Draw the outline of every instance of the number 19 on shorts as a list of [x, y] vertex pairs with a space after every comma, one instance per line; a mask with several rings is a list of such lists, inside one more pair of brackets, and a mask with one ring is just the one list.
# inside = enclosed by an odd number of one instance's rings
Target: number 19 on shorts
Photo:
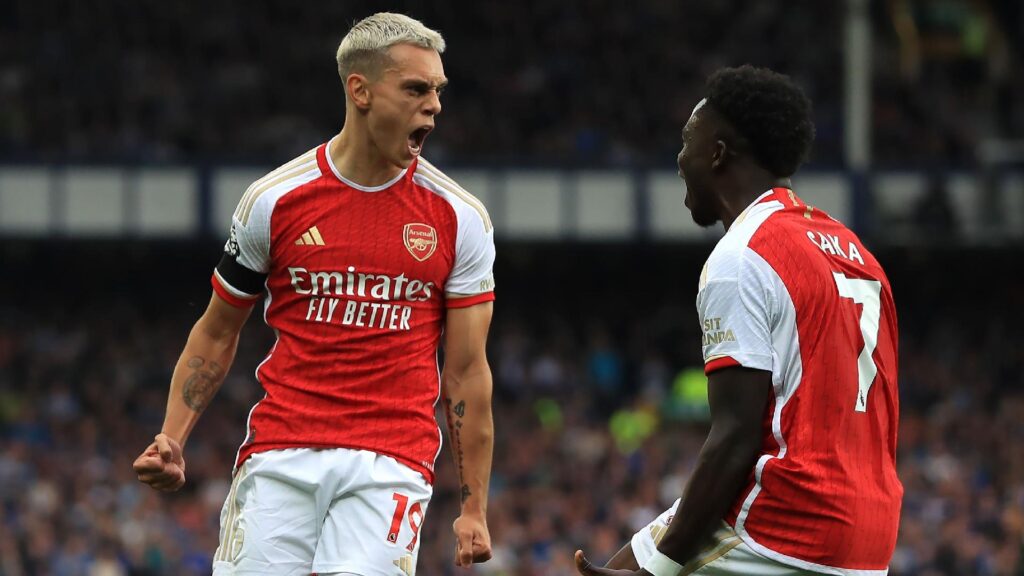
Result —
[[387, 537], [387, 542], [394, 544], [397, 542], [403, 521], [407, 515], [408, 519], [407, 522], [413, 533], [413, 538], [405, 548], [411, 552], [415, 549], [418, 537], [418, 533], [423, 519], [422, 507], [420, 502], [415, 502], [410, 506], [408, 505], [409, 497], [395, 492], [392, 497], [396, 504], [392, 520]]

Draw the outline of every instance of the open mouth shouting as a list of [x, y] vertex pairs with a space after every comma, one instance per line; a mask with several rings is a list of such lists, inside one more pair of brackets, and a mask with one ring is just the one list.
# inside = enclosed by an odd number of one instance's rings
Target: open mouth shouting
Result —
[[408, 149], [412, 156], [417, 156], [421, 153], [424, 142], [427, 136], [433, 130], [433, 125], [423, 125], [412, 132], [408, 138]]

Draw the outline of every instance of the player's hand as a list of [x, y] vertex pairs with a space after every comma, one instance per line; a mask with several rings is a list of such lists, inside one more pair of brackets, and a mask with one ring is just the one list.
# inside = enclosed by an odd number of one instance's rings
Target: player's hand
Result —
[[185, 484], [185, 465], [180, 444], [165, 434], [161, 433], [157, 435], [155, 439], [135, 461], [133, 467], [140, 481], [157, 490], [171, 492], [179, 489]]
[[586, 558], [582, 550], [577, 550], [575, 554], [575, 562], [577, 570], [582, 576], [650, 576], [650, 574], [642, 568], [636, 571], [612, 569], [595, 566]]
[[455, 562], [458, 567], [468, 567], [475, 563], [483, 563], [492, 557], [491, 541], [485, 519], [482, 515], [464, 513], [454, 521], [453, 526], [457, 544]]

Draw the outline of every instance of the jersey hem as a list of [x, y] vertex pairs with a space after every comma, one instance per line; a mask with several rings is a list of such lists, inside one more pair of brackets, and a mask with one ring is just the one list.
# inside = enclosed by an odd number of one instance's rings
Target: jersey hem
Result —
[[246, 298], [239, 297], [232, 293], [233, 287], [226, 286], [215, 272], [211, 277], [211, 284], [215, 293], [230, 305], [239, 308], [246, 308], [253, 305], [259, 299], [259, 295]]
[[855, 569], [835, 567], [811, 562], [777, 552], [757, 542], [745, 529], [735, 531], [744, 542], [755, 552], [771, 560], [790, 566], [819, 573], [841, 576], [886, 576], [889, 571], [888, 567], [881, 569]]
[[406, 457], [393, 453], [370, 447], [351, 444], [334, 444], [292, 443], [285, 442], [281, 443], [272, 443], [246, 447], [241, 448], [235, 464], [236, 470], [252, 455], [269, 451], [296, 448], [325, 449], [337, 449], [364, 450], [394, 459], [399, 463], [418, 473], [423, 477], [427, 484], [432, 486], [434, 482], [434, 473], [423, 465], [417, 463]]
[[446, 308], [466, 308], [478, 304], [495, 300], [495, 295], [493, 291], [480, 294], [455, 298], [450, 298], [446, 297], [445, 304]]
[[369, 576], [387, 576], [388, 572], [382, 571], [380, 567], [372, 564], [346, 562], [344, 563], [330, 563], [314, 564], [312, 567], [314, 575], [319, 574], [340, 574], [344, 575], [351, 574], [365, 574]]

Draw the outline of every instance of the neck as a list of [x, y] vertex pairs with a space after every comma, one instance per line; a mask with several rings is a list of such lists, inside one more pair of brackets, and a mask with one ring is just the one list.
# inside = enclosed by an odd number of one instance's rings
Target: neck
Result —
[[738, 175], [731, 186], [721, 196], [721, 219], [726, 230], [730, 228], [739, 215], [767, 190], [777, 187], [792, 188], [791, 178], [779, 178], [763, 170], [758, 170], [753, 172]]
[[341, 132], [327, 151], [335, 167], [345, 178], [362, 186], [371, 187], [382, 185], [394, 179], [403, 169], [389, 161], [371, 138], [367, 129], [353, 122], [346, 122]]

